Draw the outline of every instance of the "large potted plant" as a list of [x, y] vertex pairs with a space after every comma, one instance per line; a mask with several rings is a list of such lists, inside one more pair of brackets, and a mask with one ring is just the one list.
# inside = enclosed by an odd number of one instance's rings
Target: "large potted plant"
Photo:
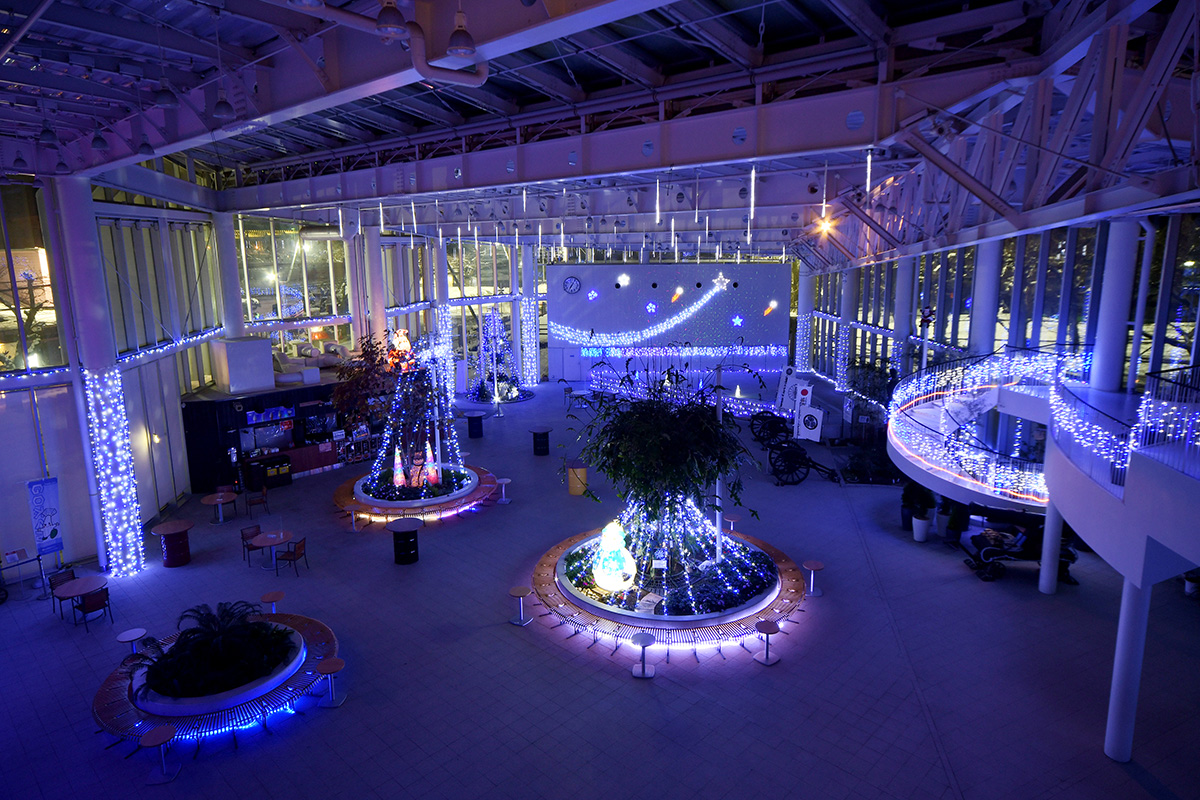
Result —
[[[720, 501], [739, 505], [743, 488], [738, 468], [752, 461], [730, 416], [719, 420], [714, 407], [713, 387], [691, 390], [681, 372], [669, 369], [641, 384], [626, 376], [618, 393], [603, 395], [593, 403], [593, 412], [577, 432], [583, 444], [580, 457], [607, 476], [627, 505], [619, 520], [634, 566], [632, 583], [618, 593], [596, 588], [591, 572], [599, 549], [583, 551], [568, 561], [572, 585], [602, 596], [609, 605], [627, 608], [653, 600], [658, 614], [675, 615], [716, 613], [737, 606], [778, 579], [770, 558], [753, 547], [719, 536], [702, 511], [715, 509]], [[718, 500], [713, 491], [719, 479], [725, 482], [726, 496]], [[583, 494], [598, 500], [591, 487]], [[614, 543], [611, 530], [606, 542]]]
[[901, 503], [902, 523], [907, 522], [906, 530], [912, 530], [914, 541], [923, 542], [927, 540], [930, 524], [930, 512], [936, 503], [933, 493], [927, 488], [915, 481], [909, 481], [902, 490]]
[[180, 633], [174, 642], [166, 649], [152, 636], [141, 641], [142, 652], [126, 658], [125, 667], [131, 681], [144, 671], [146, 680], [136, 687], [135, 694], [142, 699], [152, 693], [168, 698], [193, 698], [217, 695], [249, 684], [272, 673], [295, 652], [290, 630], [251, 617], [260, 613], [260, 606], [244, 601], [219, 603], [216, 612], [206, 603], [184, 610], [178, 621]]

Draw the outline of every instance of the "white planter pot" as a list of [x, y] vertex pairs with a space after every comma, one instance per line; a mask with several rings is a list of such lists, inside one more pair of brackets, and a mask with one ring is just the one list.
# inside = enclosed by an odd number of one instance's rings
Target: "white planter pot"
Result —
[[1200, 592], [1200, 581], [1185, 578], [1184, 585], [1186, 595], [1194, 595]]
[[927, 540], [932, 520], [919, 518], [914, 516], [912, 521], [913, 527], [913, 539], [917, 542], [924, 542]]

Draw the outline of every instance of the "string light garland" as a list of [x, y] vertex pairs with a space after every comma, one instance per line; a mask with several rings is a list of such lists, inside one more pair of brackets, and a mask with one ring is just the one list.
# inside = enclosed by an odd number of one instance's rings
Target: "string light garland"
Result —
[[521, 297], [519, 306], [521, 321], [521, 348], [522, 358], [520, 384], [522, 388], [531, 388], [538, 385], [541, 379], [539, 301], [537, 297]]
[[224, 327], [215, 327], [175, 340], [158, 344], [154, 346], [121, 355], [117, 359], [117, 363], [122, 364], [133, 363], [145, 358], [166, 355], [204, 342], [224, 335]]
[[720, 293], [726, 290], [730, 281], [724, 277], [722, 273], [718, 273], [718, 277], [713, 280], [713, 287], [692, 304], [683, 308], [677, 313], [650, 327], [635, 331], [608, 334], [575, 328], [551, 321], [549, 325], [550, 334], [559, 339], [570, 344], [609, 347], [621, 347], [630, 346], [670, 331], [692, 317]]
[[486, 402], [513, 400], [519, 396], [520, 390], [514, 367], [512, 345], [507, 328], [497, 309], [493, 307], [485, 317], [480, 329], [481, 333], [475, 366], [476, 381], [469, 394], [474, 398]]
[[142, 534], [138, 504], [136, 475], [120, 370], [114, 366], [100, 374], [84, 369], [83, 378], [87, 408], [88, 432], [99, 495], [102, 525], [108, 569], [116, 578], [137, 574], [144, 566]]

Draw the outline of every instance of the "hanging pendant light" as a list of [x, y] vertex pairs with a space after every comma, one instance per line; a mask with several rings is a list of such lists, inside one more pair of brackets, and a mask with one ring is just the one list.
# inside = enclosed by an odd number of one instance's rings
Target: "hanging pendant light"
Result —
[[58, 136], [50, 126], [48, 122], [44, 121], [43, 126], [39, 134], [37, 141], [42, 144], [50, 145], [54, 145], [58, 144]]
[[455, 15], [455, 30], [450, 34], [447, 50], [447, 54], [463, 57], [469, 57], [475, 55], [476, 47], [473, 37], [466, 29], [466, 16], [462, 9], [460, 0], [458, 9]]
[[12, 163], [12, 169], [19, 172], [28, 169], [28, 164], [20, 153], [18, 152]]
[[216, 22], [215, 27], [218, 64], [218, 99], [211, 112], [213, 118], [220, 121], [227, 121], [235, 118], [237, 112], [228, 100], [224, 89], [222, 85], [223, 77], [222, 50], [221, 51], [219, 24], [219, 10], [216, 14]]
[[405, 40], [409, 38], [409, 34], [406, 21], [397, 6], [395, 0], [383, 0], [382, 8], [376, 19], [376, 31], [382, 36], [393, 39]]
[[158, 89], [154, 97], [155, 104], [165, 109], [177, 109], [179, 105], [179, 99], [170, 87], [169, 81], [165, 74], [166, 64], [162, 42], [162, 26], [160, 22], [157, 26], [157, 32], [159, 55], [159, 62], [162, 66], [163, 72]]
[[99, 152], [105, 152], [109, 151], [110, 147], [109, 143], [99, 129], [95, 133], [91, 142], [91, 150]]
[[65, 175], [70, 174], [70, 169], [63, 158], [60, 153], [60, 156], [55, 166], [55, 172], [59, 175]]
[[139, 145], [136, 152], [140, 156], [151, 157], [155, 155], [155, 151], [153, 147], [150, 143], [147, 135], [143, 134], [142, 141]]

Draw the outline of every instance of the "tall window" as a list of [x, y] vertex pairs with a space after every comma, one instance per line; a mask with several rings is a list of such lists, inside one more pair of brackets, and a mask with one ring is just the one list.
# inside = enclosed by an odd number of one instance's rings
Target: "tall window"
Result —
[[40, 209], [41, 191], [29, 186], [9, 185], [0, 187], [0, 220], [3, 224], [3, 249], [0, 254], [4, 269], [0, 272], [0, 371], [35, 369], [66, 364], [58, 313], [57, 286], [50, 271]]

